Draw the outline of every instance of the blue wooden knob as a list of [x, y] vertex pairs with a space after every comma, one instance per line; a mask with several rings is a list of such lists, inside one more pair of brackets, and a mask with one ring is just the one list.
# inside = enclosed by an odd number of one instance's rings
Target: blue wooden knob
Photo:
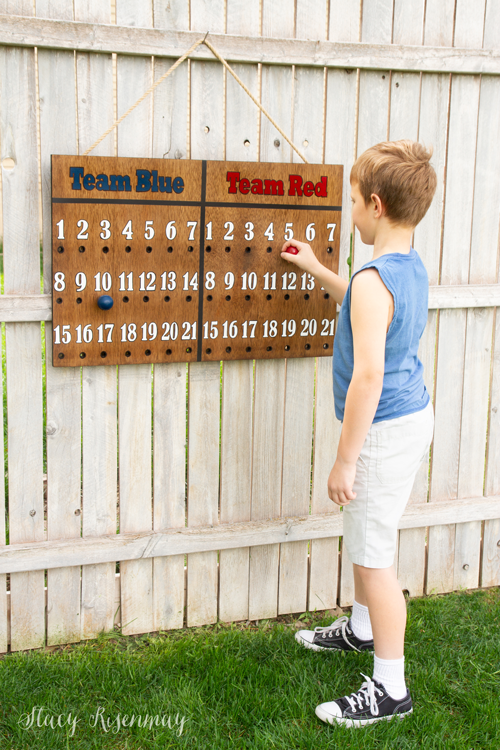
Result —
[[108, 295], [104, 295], [100, 297], [99, 296], [97, 303], [98, 307], [103, 310], [107, 310], [111, 308], [112, 307], [114, 302], [112, 297]]

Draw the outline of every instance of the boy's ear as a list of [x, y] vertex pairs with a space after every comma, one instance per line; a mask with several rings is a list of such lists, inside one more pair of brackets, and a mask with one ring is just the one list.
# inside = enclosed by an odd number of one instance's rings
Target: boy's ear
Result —
[[370, 197], [371, 199], [375, 218], [380, 218], [384, 213], [384, 207], [380, 198], [377, 194], [373, 193]]

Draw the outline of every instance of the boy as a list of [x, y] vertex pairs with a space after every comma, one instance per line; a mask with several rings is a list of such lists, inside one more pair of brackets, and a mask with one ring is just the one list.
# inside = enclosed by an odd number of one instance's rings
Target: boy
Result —
[[[362, 154], [351, 169], [352, 218], [364, 243], [375, 246], [372, 259], [353, 275], [349, 284], [319, 263], [309, 245], [293, 240], [284, 244], [281, 257], [313, 275], [341, 306], [334, 344], [333, 381], [336, 417], [343, 422], [336, 460], [328, 480], [329, 499], [343, 508], [344, 545], [354, 568], [355, 599], [351, 618], [341, 617], [328, 627], [296, 633], [297, 642], [313, 650], [374, 651], [374, 672], [355, 693], [317, 706], [316, 715], [325, 722], [355, 727], [410, 714], [413, 706], [404, 679], [404, 637], [406, 622], [406, 604], [393, 567], [398, 522], [405, 508], [420, 462], [427, 458], [433, 431], [433, 409], [423, 381], [423, 367], [416, 354], [428, 314], [428, 277], [422, 262], [411, 245], [412, 233], [430, 206], [436, 187], [436, 176], [430, 162], [431, 153], [418, 143], [404, 140], [377, 144]], [[295, 255], [285, 252], [291, 244], [300, 251]]]

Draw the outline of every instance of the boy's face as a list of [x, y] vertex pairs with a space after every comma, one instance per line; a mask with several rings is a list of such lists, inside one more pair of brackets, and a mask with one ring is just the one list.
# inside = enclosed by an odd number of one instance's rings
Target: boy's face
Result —
[[351, 184], [352, 219], [360, 234], [362, 242], [368, 245], [374, 245], [376, 219], [375, 215], [376, 211], [376, 206], [372, 200], [366, 205], [364, 199], [359, 190], [358, 184], [355, 182]]

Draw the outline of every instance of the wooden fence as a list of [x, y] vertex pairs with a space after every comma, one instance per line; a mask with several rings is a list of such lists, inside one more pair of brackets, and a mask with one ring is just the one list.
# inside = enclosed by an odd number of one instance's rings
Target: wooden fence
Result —
[[[119, 622], [128, 634], [232, 620], [271, 618], [279, 614], [349, 605], [353, 596], [352, 567], [341, 548], [342, 516], [327, 498], [326, 483], [336, 452], [340, 426], [334, 418], [330, 358], [185, 365], [53, 368], [42, 330], [51, 320], [50, 153], [80, 154], [207, 30], [214, 45], [311, 162], [342, 163], [347, 176], [356, 154], [377, 141], [407, 137], [432, 145], [439, 185], [432, 208], [415, 233], [415, 245], [427, 267], [431, 285], [429, 321], [421, 348], [427, 386], [435, 404], [435, 438], [428, 464], [422, 467], [401, 526], [396, 564], [401, 585], [413, 596], [500, 584], [500, 336], [499, 231], [500, 197], [500, 4], [495, 0], [147, 0], [61, 0], [0, 0], [0, 118], [4, 243], [4, 292], [0, 299], [6, 350], [7, 507], [0, 482], [0, 508], [8, 508], [0, 523], [0, 651], [26, 649], [90, 638]], [[203, 45], [93, 152], [106, 155], [291, 162], [299, 159]], [[349, 180], [345, 180], [340, 267], [347, 278], [350, 226]], [[39, 230], [39, 173], [43, 224], [43, 290], [40, 286]], [[354, 236], [354, 266], [359, 268], [371, 252]], [[46, 435], [46, 487], [44, 481], [44, 428]]]

